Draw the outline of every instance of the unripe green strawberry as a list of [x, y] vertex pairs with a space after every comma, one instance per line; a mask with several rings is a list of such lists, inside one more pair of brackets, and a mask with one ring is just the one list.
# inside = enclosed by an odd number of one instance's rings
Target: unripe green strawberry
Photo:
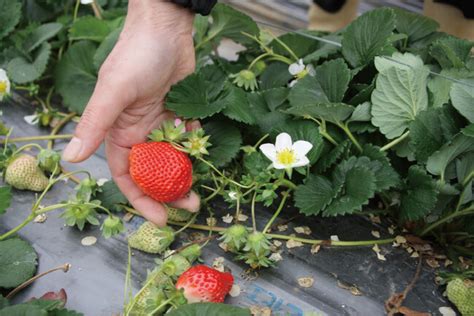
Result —
[[59, 153], [53, 150], [47, 149], [43, 149], [38, 153], [37, 158], [39, 167], [45, 172], [58, 174], [61, 172], [59, 163], [61, 159], [61, 157]]
[[170, 207], [167, 207], [168, 219], [168, 220], [178, 222], [185, 222], [189, 220], [192, 217], [193, 213], [183, 209], [174, 208]]
[[30, 155], [22, 154], [12, 160], [8, 165], [6, 169], [5, 176], [5, 181], [12, 186], [17, 189], [22, 190], [27, 190], [39, 192], [43, 191], [47, 186], [49, 182], [45, 175], [39, 167], [36, 159]]
[[249, 233], [248, 229], [242, 225], [233, 225], [226, 229], [222, 234], [221, 238], [226, 245], [229, 251], [235, 253], [239, 252], [247, 242], [247, 240]]
[[458, 278], [453, 280], [449, 281], [447, 288], [447, 294], [450, 301], [456, 306], [463, 316], [474, 316], [474, 282], [469, 280], [463, 280]]
[[160, 228], [156, 227], [153, 223], [149, 222], [144, 222], [140, 227], [140, 228], [129, 237], [129, 243], [130, 247], [149, 253], [156, 254], [160, 253], [167, 249], [174, 240], [174, 232], [172, 228], [167, 226]]
[[162, 306], [164, 307], [158, 311], [154, 310], [159, 307], [167, 298], [162, 288], [158, 286], [147, 286], [140, 292], [136, 298], [136, 302], [130, 314], [131, 315], [137, 315], [135, 316], [144, 315], [148, 315], [152, 312], [155, 311], [154, 315], [160, 315], [165, 311], [166, 306]]

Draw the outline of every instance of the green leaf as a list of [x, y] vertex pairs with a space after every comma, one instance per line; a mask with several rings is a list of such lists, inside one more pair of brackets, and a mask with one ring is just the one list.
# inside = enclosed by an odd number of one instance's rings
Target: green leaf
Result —
[[408, 56], [419, 61], [412, 64], [416, 64], [414, 69], [410, 67], [389, 62], [376, 57], [375, 64], [380, 73], [379, 74], [376, 81], [376, 88], [372, 95], [372, 108], [371, 112], [373, 125], [378, 126], [383, 134], [389, 139], [395, 138], [401, 135], [408, 128], [411, 121], [413, 121], [419, 112], [427, 108], [428, 104], [428, 98], [426, 86], [428, 74], [428, 69], [424, 66], [420, 58], [408, 53], [403, 55], [395, 53], [392, 58], [406, 61]]
[[0, 294], [0, 310], [1, 310], [6, 307], [10, 305], [9, 301], [5, 297]]
[[82, 113], [93, 92], [97, 79], [96, 70], [93, 63], [93, 58], [96, 51], [96, 47], [93, 43], [86, 41], [82, 41], [74, 44], [68, 49], [56, 67], [55, 78], [55, 85], [57, 90], [62, 97], [64, 102], [70, 110], [78, 113]]
[[0, 288], [14, 288], [32, 277], [36, 270], [37, 260], [37, 254], [31, 245], [27, 242], [18, 238], [12, 238], [0, 242]]
[[271, 112], [270, 110], [265, 97], [265, 92], [257, 92], [253, 93], [247, 93], [247, 97], [249, 104], [251, 113], [254, 117], [257, 125], [263, 134], [270, 133], [275, 130], [278, 126], [286, 126], [287, 122], [290, 120], [290, 116], [283, 113], [277, 110]]
[[285, 126], [276, 127], [275, 131], [279, 133], [284, 132], [288, 133], [292, 138], [293, 142], [300, 140], [304, 140], [309, 142], [314, 146], [307, 155], [307, 156], [310, 161], [311, 165], [317, 161], [321, 154], [323, 146], [323, 141], [322, 137], [319, 132], [318, 127], [313, 122], [297, 120], [298, 121], [291, 121], [284, 125]]
[[280, 88], [274, 88], [262, 91], [262, 94], [268, 107], [270, 111], [274, 111], [275, 110], [281, 105], [285, 102], [288, 97], [290, 91], [288, 88], [282, 87], [278, 87]]
[[310, 175], [306, 183], [298, 186], [295, 191], [295, 196], [294, 198], [296, 207], [299, 208], [300, 212], [307, 216], [312, 215], [318, 215], [332, 200], [337, 193], [334, 189], [331, 181], [322, 176]]
[[194, 303], [184, 305], [174, 310], [167, 314], [169, 316], [200, 316], [204, 315], [209, 316], [220, 316], [224, 315], [229, 316], [251, 316], [250, 310], [226, 304], [210, 303]]
[[457, 38], [453, 36], [446, 36], [440, 39], [439, 39], [432, 44], [430, 51], [431, 56], [435, 58], [441, 66], [443, 68], [463, 68], [468, 61], [472, 47], [474, 46], [474, 42]]
[[[319, 61], [319, 60], [323, 58], [327, 58], [332, 55], [337, 53], [342, 49], [338, 46], [330, 43], [322, 43], [321, 47], [318, 48], [303, 58], [304, 64], [315, 63]], [[326, 36], [322, 36], [323, 39], [329, 40], [333, 42], [340, 43], [342, 38], [338, 35], [334, 34], [330, 34]]]
[[7, 36], [11, 32], [12, 32], [20, 20], [21, 16], [21, 12], [22, 6], [20, 2], [16, 0], [0, 0], [0, 40]]
[[40, 47], [34, 55], [31, 60], [27, 60], [26, 58], [22, 57], [17, 57], [13, 59], [8, 63], [7, 70], [11, 80], [19, 84], [22, 84], [34, 81], [40, 78], [46, 69], [51, 51], [51, 44], [44, 42]]
[[370, 11], [362, 15], [348, 26], [343, 34], [342, 45], [342, 52], [346, 60], [354, 67], [364, 66], [372, 62], [375, 56], [381, 55], [386, 48], [391, 45], [389, 39], [395, 27], [395, 15], [392, 9], [387, 8], [383, 8]]
[[318, 103], [325, 103], [329, 102], [324, 90], [316, 77], [310, 76], [306, 76], [297, 82], [291, 89], [288, 98], [290, 103], [293, 107], [310, 106], [314, 105]]
[[261, 82], [260, 87], [263, 91], [264, 90], [286, 86], [293, 77], [288, 70], [288, 65], [280, 62], [276, 62], [269, 65], [264, 71], [260, 77]]
[[463, 128], [461, 132], [465, 135], [470, 137], [474, 137], [474, 123], [467, 126], [468, 127]]
[[[277, 38], [287, 46], [294, 52], [296, 56], [300, 58], [312, 52], [316, 49], [319, 44], [318, 41], [303, 35], [291, 32], [282, 35]], [[292, 57], [286, 49], [277, 41], [273, 40], [269, 45], [275, 53], [287, 56]], [[310, 34], [318, 32], [312, 31], [302, 31], [302, 32]]]
[[256, 123], [255, 117], [251, 114], [250, 105], [247, 100], [246, 93], [243, 89], [234, 86], [229, 89], [233, 89], [236, 97], [240, 102], [235, 102], [228, 104], [226, 108], [224, 109], [222, 113], [227, 116], [227, 117], [236, 121], [252, 125]]
[[333, 103], [341, 102], [343, 99], [349, 83], [351, 78], [351, 73], [348, 67], [342, 58], [332, 60], [328, 61], [319, 66], [315, 70], [316, 74], [315, 76], [318, 80], [322, 89], [330, 102], [335, 102]]
[[393, 187], [397, 187], [400, 183], [400, 177], [399, 175], [392, 166], [386, 152], [380, 151], [380, 147], [369, 144], [366, 144], [363, 148], [363, 155], [372, 161], [368, 162], [362, 157], [359, 158], [359, 165], [366, 166], [370, 168], [373, 171], [376, 178], [376, 192], [382, 192]]
[[0, 215], [4, 214], [6, 211], [10, 206], [11, 201], [12, 197], [11, 188], [8, 186], [0, 186]]
[[335, 216], [339, 215], [350, 214], [357, 210], [361, 210], [363, 205], [368, 204], [369, 199], [373, 197], [376, 191], [376, 178], [373, 172], [366, 167], [360, 166], [346, 168], [347, 161], [337, 166], [333, 175], [333, 185], [336, 189], [341, 185], [340, 193], [328, 206], [323, 213], [324, 216]]
[[436, 206], [438, 192], [437, 191], [436, 186], [432, 178], [419, 166], [411, 166], [408, 172], [407, 181], [407, 190], [401, 195], [400, 215], [403, 220], [417, 220], [429, 214], [429, 212]]
[[363, 103], [358, 105], [354, 110], [351, 116], [348, 121], [351, 122], [370, 122], [372, 117], [371, 114], [371, 106], [372, 106], [370, 102], [365, 102]]
[[409, 42], [414, 42], [423, 38], [433, 33], [438, 29], [439, 25], [436, 21], [429, 18], [425, 16], [415, 13], [400, 9], [394, 9], [396, 16], [396, 28], [398, 32], [408, 35]]
[[429, 78], [428, 82], [428, 86], [431, 96], [430, 104], [434, 107], [440, 107], [448, 102], [450, 98], [450, 94], [451, 88], [454, 82], [445, 78], [446, 77], [457, 79], [464, 79], [470, 77], [470, 71], [463, 69], [457, 69], [453, 68], [451, 69], [444, 69], [440, 71], [441, 76], [433, 76]]
[[431, 174], [440, 176], [444, 179], [445, 171], [449, 164], [457, 157], [462, 154], [469, 152], [474, 151], [474, 138], [466, 136], [463, 134], [458, 134], [451, 142], [446, 144], [439, 150], [432, 154], [428, 159], [426, 167]]
[[110, 32], [111, 30], [108, 24], [105, 20], [100, 20], [93, 16], [88, 15], [88, 16], [81, 17], [76, 20], [69, 30], [69, 40], [88, 40], [98, 42], [102, 42]]
[[319, 104], [308, 105], [302, 106], [292, 107], [284, 112], [298, 116], [305, 117], [305, 118], [310, 117], [322, 119], [332, 123], [339, 124], [349, 117], [352, 113], [354, 111], [354, 107], [350, 105], [342, 103], [323, 103]]
[[207, 135], [210, 135], [209, 142], [213, 145], [208, 148], [209, 154], [209, 158], [217, 168], [225, 165], [231, 161], [236, 156], [240, 149], [242, 142], [242, 138], [239, 129], [230, 123], [223, 120], [213, 121], [206, 123], [203, 127]]
[[239, 11], [227, 5], [221, 4], [217, 4], [212, 11], [211, 15], [212, 19], [212, 23], [209, 28], [207, 38], [214, 39], [228, 38], [243, 44], [251, 42], [252, 40], [241, 33], [247, 33], [251, 35], [259, 35], [259, 29], [257, 25], [250, 17]]
[[48, 316], [84, 316], [84, 314], [77, 312], [73, 310], [69, 310], [64, 308], [60, 309], [57, 309], [53, 310], [48, 313]]
[[245, 99], [245, 93], [242, 93], [232, 85], [228, 84], [223, 88], [222, 82], [213, 82], [205, 80], [201, 73], [196, 73], [189, 76], [172, 87], [166, 99], [166, 107], [174, 112], [179, 116], [186, 118], [204, 118], [212, 115], [218, 113], [228, 106], [246, 102]]
[[25, 303], [26, 304], [21, 304], [10, 306], [0, 310], [0, 316], [48, 316], [48, 312], [46, 310], [42, 309], [38, 306]]
[[24, 45], [25, 51], [29, 53], [31, 52], [45, 42], [53, 37], [60, 32], [63, 27], [62, 23], [48, 23], [38, 26], [25, 40]]
[[450, 94], [453, 106], [458, 110], [458, 112], [468, 119], [470, 123], [474, 123], [474, 79], [466, 79], [461, 82], [463, 82], [469, 85], [469, 87], [461, 83], [453, 83]]
[[316, 171], [319, 173], [323, 173], [335, 164], [340, 160], [344, 158], [344, 156], [348, 153], [350, 148], [350, 144], [351, 144], [349, 140], [347, 140], [340, 143], [335, 147], [328, 153], [324, 154], [319, 160], [316, 166]]
[[114, 47], [119, 37], [122, 30], [123, 29], [120, 28], [116, 29], [111, 32], [107, 36], [102, 42], [97, 49], [97, 50], [94, 55], [93, 60], [94, 66], [96, 70], [99, 70], [101, 66], [108, 56]]
[[429, 157], [442, 146], [445, 142], [443, 135], [440, 131], [441, 122], [440, 121], [440, 113], [442, 109], [430, 108], [419, 113], [414, 121], [410, 125], [410, 144], [414, 151], [416, 159], [420, 162], [426, 162]]
[[119, 211], [123, 208], [119, 205], [121, 204], [125, 205], [128, 204], [128, 199], [124, 196], [114, 181], [111, 180], [106, 182], [100, 187], [101, 191], [96, 194], [95, 198], [101, 201], [101, 205], [109, 210], [114, 211]]

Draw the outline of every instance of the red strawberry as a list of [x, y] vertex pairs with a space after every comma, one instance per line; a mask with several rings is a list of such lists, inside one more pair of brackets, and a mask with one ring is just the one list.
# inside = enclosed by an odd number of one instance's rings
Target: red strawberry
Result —
[[184, 295], [188, 301], [188, 303], [207, 302], [222, 303], [225, 297], [230, 291], [234, 281], [232, 274], [227, 272], [224, 273], [204, 265], [198, 265], [190, 268], [181, 275], [177, 281], [176, 286], [177, 289], [184, 289]]
[[163, 202], [171, 202], [183, 197], [190, 190], [192, 183], [192, 163], [186, 154], [173, 147], [170, 143], [164, 142], [150, 142], [136, 145], [132, 147], [129, 157], [130, 167], [130, 174], [135, 183], [142, 189], [145, 194], [158, 201]]

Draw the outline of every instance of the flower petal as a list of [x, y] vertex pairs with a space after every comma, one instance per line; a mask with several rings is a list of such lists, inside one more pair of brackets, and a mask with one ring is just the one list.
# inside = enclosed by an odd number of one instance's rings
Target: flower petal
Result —
[[292, 148], [298, 157], [306, 156], [306, 155], [313, 147], [313, 146], [310, 142], [302, 140], [300, 140], [293, 143]]
[[294, 63], [289, 66], [288, 70], [290, 74], [294, 76], [301, 72], [305, 69], [305, 65], [301, 63], [297, 62], [299, 63]]
[[295, 168], [305, 166], [309, 164], [310, 163], [309, 159], [305, 156], [298, 158], [298, 161], [291, 165], [292, 168]]
[[291, 136], [287, 133], [283, 133], [285, 132], [281, 133], [276, 137], [275, 147], [277, 152], [281, 151], [285, 149], [291, 149], [292, 147], [292, 141]]
[[259, 146], [259, 148], [264, 155], [270, 160], [272, 161], [272, 162], [276, 160], [276, 149], [274, 144], [267, 143]]
[[284, 165], [276, 161], [274, 161], [273, 164], [273, 168], [278, 169], [286, 169], [292, 166], [287, 165]]

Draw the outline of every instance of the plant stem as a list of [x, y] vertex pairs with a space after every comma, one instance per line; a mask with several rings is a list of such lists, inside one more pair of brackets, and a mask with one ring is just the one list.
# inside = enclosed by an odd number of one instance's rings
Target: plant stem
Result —
[[92, 8], [97, 19], [101, 20], [102, 18], [101, 10], [99, 4], [98, 5], [97, 0], [93, 0], [92, 4]]
[[266, 134], [262, 137], [261, 137], [253, 147], [255, 150], [268, 136], [269, 138], [269, 134]]
[[274, 40], [278, 43], [291, 55], [295, 62], [297, 62], [299, 58], [298, 57], [294, 52], [293, 50], [288, 47], [290, 46], [288, 46], [282, 41], [272, 33], [268, 31], [268, 33], [272, 36]]
[[19, 148], [14, 152], [12, 156], [13, 156], [23, 151], [32, 147], [34, 147], [38, 149], [38, 150], [42, 150], [43, 149], [40, 145], [33, 143], [29, 144], [23, 146]]
[[331, 143], [336, 146], [338, 145], [337, 141], [328, 133], [326, 129], [326, 125], [324, 120], [320, 121], [315, 118], [311, 116], [307, 116], [309, 117], [304, 117], [318, 124], [319, 128], [319, 133]]
[[220, 176], [228, 181], [228, 182], [233, 184], [241, 188], [248, 189], [252, 187], [250, 184], [250, 186], [246, 186], [239, 183], [229, 178], [228, 178], [219, 170], [211, 163], [201, 157], [197, 157], [197, 159], [206, 164]]
[[[27, 142], [32, 141], [47, 140], [68, 139], [72, 138], [74, 136], [71, 134], [62, 134], [60, 135], [43, 135], [30, 137], [26, 137], [10, 138], [8, 142], [12, 143], [21, 142]], [[7, 141], [7, 138], [0, 140], [0, 144], [5, 144]]]
[[62, 265], [44, 272], [34, 276], [28, 280], [21, 284], [13, 290], [4, 298], [9, 299], [10, 299], [17, 293], [23, 289], [31, 284], [38, 279], [44, 276], [53, 272], [61, 270], [66, 273], [67, 272], [68, 272], [71, 267], [71, 264], [67, 263]]
[[268, 53], [264, 53], [254, 59], [251, 63], [247, 68], [249, 70], [251, 70], [256, 63], [262, 59], [266, 57], [271, 55], [271, 54], [267, 52]]
[[183, 231], [191, 225], [196, 219], [199, 213], [195, 213], [189, 221], [182, 227], [173, 234], [177, 235]]
[[358, 246], [365, 246], [379, 244], [385, 244], [393, 242], [395, 238], [383, 239], [372, 240], [356, 241], [344, 241], [322, 240], [310, 239], [302, 238], [291, 236], [276, 234], [269, 234], [265, 234], [269, 237], [277, 239], [299, 241], [303, 243], [316, 245], [337, 246], [349, 247]]
[[423, 230], [420, 234], [420, 236], [424, 236], [431, 231], [444, 223], [445, 223], [457, 217], [473, 214], [474, 214], [474, 204], [472, 204], [472, 205], [460, 211], [454, 212], [435, 222], [430, 225]]
[[398, 144], [408, 137], [410, 133], [410, 131], [408, 131], [399, 137], [395, 139], [389, 143], [380, 148], [380, 151], [386, 151], [390, 149]]
[[[52, 130], [49, 136], [54, 137], [52, 136], [56, 136], [58, 132], [62, 129], [65, 124], [75, 117], [76, 113], [75, 112], [71, 112], [73, 113], [70, 113], [62, 119], [58, 123]], [[56, 138], [53, 138], [49, 139], [47, 147], [49, 149], [53, 149], [54, 143], [54, 139]]]
[[296, 189], [297, 186], [292, 182], [290, 180], [282, 178], [274, 183], [278, 185], [279, 186], [284, 186], [290, 189]]
[[284, 206], [289, 195], [289, 192], [287, 191], [282, 193], [283, 197], [281, 201], [279, 206], [272, 217], [268, 222], [264, 228], [262, 232], [265, 233], [266, 233], [278, 216], [282, 210]]
[[337, 124], [346, 134], [352, 142], [357, 148], [360, 152], [363, 152], [362, 146], [360, 144], [354, 136], [350, 130], [347, 124], [344, 124], [340, 123], [338, 124]]
[[32, 221], [35, 217], [36, 216], [34, 212], [32, 212], [24, 221], [14, 228], [7, 232], [1, 235], [0, 236], [0, 241], [4, 240], [8, 238], [20, 230]]
[[257, 232], [256, 221], [255, 210], [255, 206], [257, 191], [255, 191], [252, 198], [251, 205], [251, 211], [252, 223], [253, 231], [256, 232]]

